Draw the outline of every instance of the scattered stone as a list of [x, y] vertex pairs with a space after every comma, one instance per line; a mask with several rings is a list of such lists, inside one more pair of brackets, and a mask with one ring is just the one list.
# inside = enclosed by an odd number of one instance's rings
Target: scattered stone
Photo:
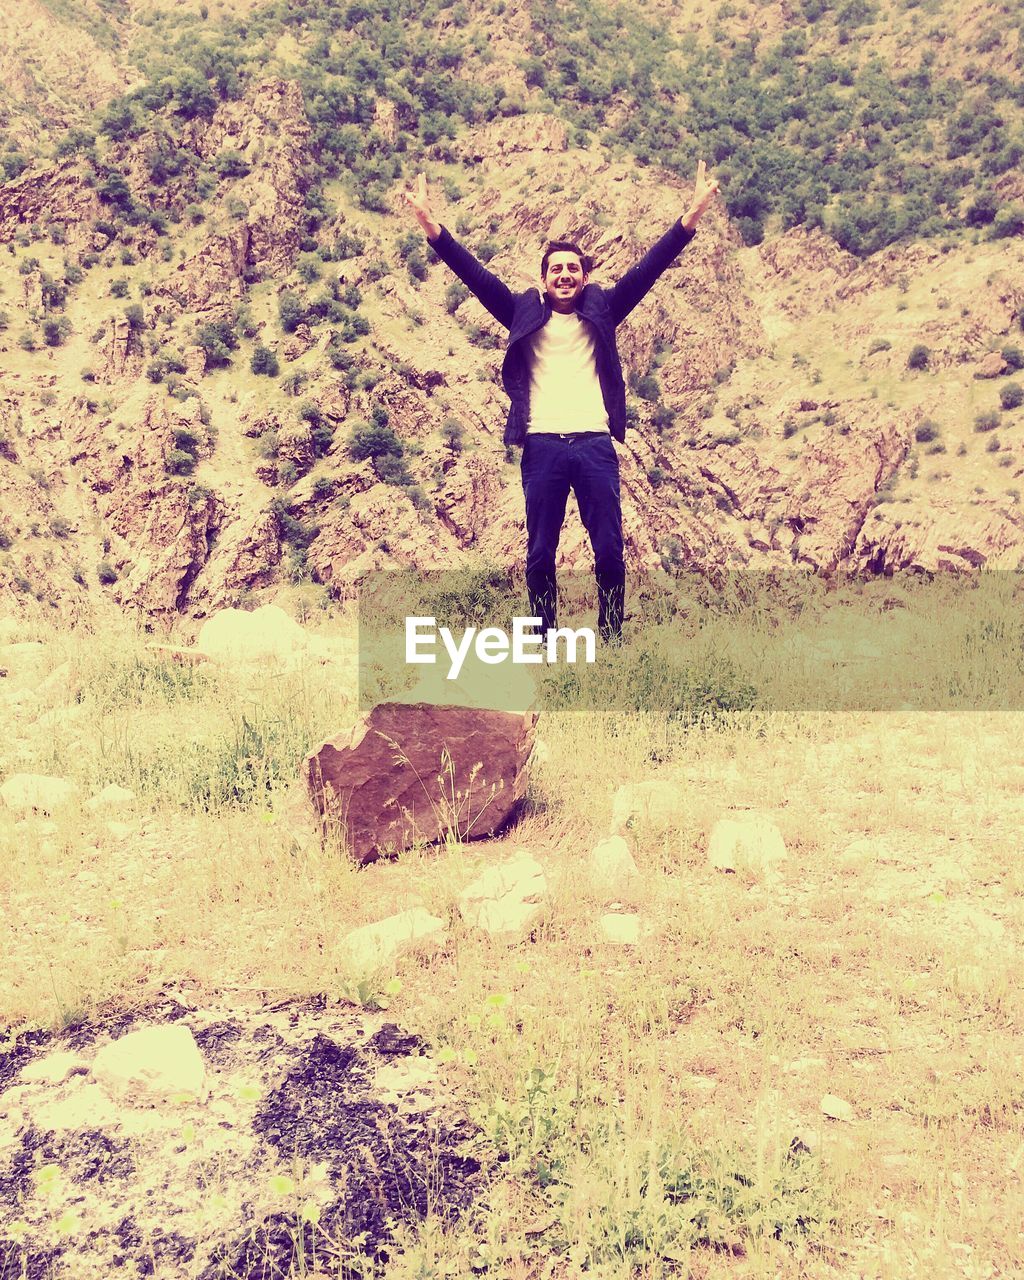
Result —
[[827, 1064], [824, 1058], [818, 1057], [803, 1057], [794, 1060], [788, 1063], [785, 1068], [786, 1072], [797, 1073], [810, 1070], [826, 1069]]
[[428, 1057], [405, 1057], [398, 1061], [385, 1063], [377, 1070], [374, 1077], [374, 1094], [381, 1102], [397, 1104], [410, 1095], [422, 1095], [418, 1100], [430, 1107], [431, 1102], [430, 1093], [437, 1085], [437, 1071], [435, 1063]]
[[651, 780], [619, 787], [614, 797], [610, 831], [612, 835], [621, 834], [634, 819], [659, 829], [682, 825], [685, 818], [685, 795], [680, 787], [667, 781]]
[[740, 816], [720, 819], [715, 825], [709, 838], [708, 859], [711, 866], [719, 870], [733, 872], [743, 870], [769, 876], [777, 875], [777, 865], [787, 857], [784, 840], [777, 827], [762, 815], [751, 813]]
[[114, 1125], [119, 1117], [119, 1108], [104, 1089], [95, 1083], [83, 1083], [77, 1087], [69, 1089], [65, 1086], [59, 1095], [32, 1102], [30, 1113], [32, 1123], [42, 1130], [58, 1132], [81, 1131], [93, 1131]]
[[6, 690], [3, 696], [2, 705], [7, 708], [15, 710], [29, 709], [35, 706], [39, 700], [35, 690], [28, 688]]
[[820, 1108], [823, 1114], [829, 1118], [848, 1123], [854, 1120], [854, 1111], [851, 1103], [834, 1095], [826, 1094], [821, 1099]]
[[640, 917], [635, 914], [626, 914], [610, 913], [602, 916], [599, 922], [600, 928], [606, 941], [618, 945], [637, 945], [640, 940]]
[[85, 808], [92, 812], [96, 812], [101, 810], [108, 811], [129, 806], [135, 802], [136, 796], [133, 791], [115, 784], [109, 784], [108, 786], [85, 802]]
[[146, 646], [146, 650], [155, 657], [182, 665], [200, 665], [211, 660], [209, 655], [195, 648], [189, 648], [152, 642]]
[[488, 869], [462, 892], [459, 899], [459, 910], [467, 924], [483, 929], [493, 937], [519, 936], [541, 912], [547, 891], [547, 883], [543, 868], [528, 854], [522, 853], [515, 858]]
[[169, 1102], [184, 1097], [199, 1099], [205, 1095], [205, 1065], [191, 1031], [179, 1023], [165, 1026], [155, 1026], [132, 1032], [103, 1047], [97, 1054], [92, 1067], [93, 1076], [111, 1097], [126, 1104], [143, 1106]]
[[195, 643], [195, 649], [215, 660], [235, 662], [259, 662], [271, 658], [287, 660], [301, 653], [307, 645], [307, 635], [301, 626], [277, 605], [263, 605], [252, 611], [229, 608], [218, 611], [204, 622]]
[[58, 830], [58, 824], [49, 820], [43, 820], [33, 817], [20, 819], [15, 825], [15, 829], [31, 833], [38, 837], [46, 837], [54, 835]]
[[50, 776], [24, 773], [11, 775], [0, 788], [0, 799], [8, 808], [18, 812], [33, 810], [52, 813], [70, 803], [77, 796], [77, 788], [75, 784], [65, 779]]
[[64, 662], [57, 667], [44, 679], [40, 683], [36, 689], [37, 694], [46, 698], [52, 694], [66, 694], [69, 688], [71, 677], [71, 662]]
[[445, 930], [445, 921], [431, 914], [421, 907], [415, 907], [380, 921], [363, 926], [352, 931], [341, 941], [339, 948], [342, 958], [354, 967], [367, 970], [377, 968], [387, 963], [404, 947], [443, 934]]
[[588, 862], [588, 869], [595, 887], [613, 894], [624, 894], [639, 877], [639, 871], [634, 858], [625, 839], [621, 836], [612, 836], [599, 843], [591, 852]]
[[525, 793], [525, 767], [532, 746], [536, 715], [424, 703], [387, 703], [378, 705], [349, 732], [328, 740], [307, 758], [306, 771], [311, 800], [327, 822], [342, 825], [353, 857], [362, 864], [384, 853], [405, 849], [420, 841], [436, 841], [450, 834], [461, 840], [491, 834], [504, 825]]
[[109, 821], [106, 825], [107, 830], [111, 836], [118, 840], [122, 840], [126, 839], [134, 833], [136, 829], [136, 824], [131, 822], [113, 821]]
[[1002, 375], [1006, 370], [1006, 362], [1000, 352], [989, 352], [979, 361], [974, 376], [979, 379], [994, 378]]
[[84, 1072], [89, 1069], [79, 1054], [72, 1052], [57, 1052], [29, 1063], [21, 1072], [21, 1082], [26, 1083], [39, 1083], [60, 1084], [74, 1072]]

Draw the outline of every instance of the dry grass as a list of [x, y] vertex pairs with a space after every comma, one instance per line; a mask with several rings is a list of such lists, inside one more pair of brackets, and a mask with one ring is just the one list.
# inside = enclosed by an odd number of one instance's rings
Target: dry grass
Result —
[[[288, 774], [231, 805], [215, 787], [210, 809], [195, 808], [195, 782], [242, 719], [281, 730], [262, 739], [267, 758], [292, 759], [354, 711], [326, 667], [249, 682], [215, 669], [149, 676], [142, 642], [120, 636], [101, 643], [53, 637], [35, 669], [8, 679], [29, 686], [67, 659], [70, 691], [20, 716], [3, 745], [3, 773], [28, 768], [78, 779], [84, 797], [114, 780], [140, 793], [132, 814], [95, 815], [79, 804], [52, 819], [0, 817], [0, 900], [8, 930], [0, 1002], [10, 1024], [62, 1022], [104, 1000], [130, 1005], [174, 983], [195, 991], [352, 992], [336, 946], [348, 929], [419, 903], [444, 916], [478, 868], [525, 846], [546, 866], [551, 904], [532, 940], [506, 948], [453, 924], [443, 949], [406, 956], [377, 978], [377, 994], [391, 982], [391, 1016], [430, 1041], [491, 1142], [507, 1155], [506, 1176], [471, 1224], [449, 1237], [430, 1223], [391, 1265], [390, 1278], [469, 1275], [484, 1262], [500, 1276], [1007, 1277], [1024, 1269], [1024, 1086], [1020, 973], [1024, 883], [1017, 847], [1024, 793], [1014, 713], [747, 713], [719, 726], [686, 733], [649, 718], [548, 714], [541, 730], [552, 754], [533, 774], [534, 811], [503, 841], [413, 850], [397, 861], [355, 870], [338, 849], [321, 846]], [[643, 877], [630, 902], [652, 930], [644, 946], [619, 949], [601, 941], [595, 923], [604, 905], [579, 871], [592, 844], [606, 832], [615, 787], [653, 776], [679, 781], [684, 799], [672, 823], [630, 831]], [[709, 827], [733, 805], [751, 805], [776, 821], [789, 849], [781, 884], [714, 872], [705, 861]], [[745, 1176], [740, 1207], [686, 1234], [664, 1179], [703, 1170], [699, 1203], [725, 1204], [732, 1168]], [[824, 1093], [849, 1100], [855, 1117], [848, 1124], [821, 1116]], [[787, 1155], [797, 1134], [815, 1153], [797, 1164]], [[806, 1233], [785, 1216], [804, 1212]]]

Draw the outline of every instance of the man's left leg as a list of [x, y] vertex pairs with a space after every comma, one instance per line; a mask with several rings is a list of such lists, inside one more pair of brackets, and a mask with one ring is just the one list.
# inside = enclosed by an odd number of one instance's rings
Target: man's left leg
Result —
[[624, 613], [625, 575], [618, 458], [610, 434], [601, 434], [581, 439], [575, 453], [573, 485], [583, 523], [589, 535], [594, 553], [599, 605], [598, 626], [604, 641], [620, 639]]

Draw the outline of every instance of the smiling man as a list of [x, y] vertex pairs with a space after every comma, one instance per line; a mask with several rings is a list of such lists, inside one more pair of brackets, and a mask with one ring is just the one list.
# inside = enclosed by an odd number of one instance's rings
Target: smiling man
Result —
[[691, 205], [650, 250], [610, 289], [589, 282], [590, 261], [577, 244], [569, 241], [550, 242], [541, 261], [542, 288], [516, 294], [476, 260], [433, 216], [424, 175], [403, 196], [437, 254], [509, 332], [501, 379], [511, 401], [504, 437], [506, 445], [523, 446], [521, 469], [526, 508], [527, 538], [526, 579], [531, 611], [547, 630], [556, 626], [556, 555], [570, 489], [574, 494], [594, 552], [599, 604], [599, 630], [606, 642], [620, 639], [624, 610], [625, 576], [618, 461], [613, 440], [624, 441], [626, 422], [625, 386], [614, 332], [691, 239], [698, 222], [718, 192], [718, 183], [706, 177], [704, 161], [700, 161]]

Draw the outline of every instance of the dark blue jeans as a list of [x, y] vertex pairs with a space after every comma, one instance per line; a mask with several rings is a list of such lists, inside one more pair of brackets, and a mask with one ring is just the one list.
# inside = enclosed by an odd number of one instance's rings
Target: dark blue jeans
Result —
[[557, 626], [556, 554], [570, 488], [574, 494], [594, 552], [599, 604], [599, 629], [604, 640], [620, 637], [624, 610], [625, 575], [618, 460], [612, 440], [607, 431], [570, 434], [527, 434], [520, 467], [526, 503], [527, 545], [526, 580], [532, 615], [541, 618], [544, 629]]

